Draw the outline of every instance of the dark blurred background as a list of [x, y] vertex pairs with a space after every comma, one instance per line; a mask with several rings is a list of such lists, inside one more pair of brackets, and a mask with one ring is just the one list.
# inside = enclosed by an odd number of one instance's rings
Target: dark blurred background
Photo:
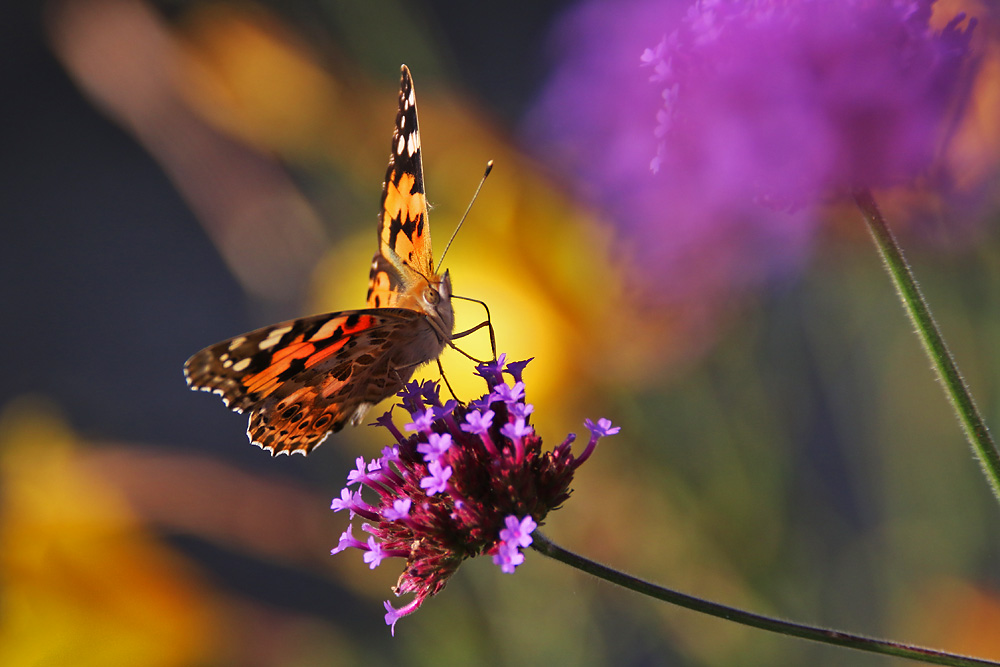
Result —
[[[691, 305], [647, 309], [623, 299], [623, 263], [603, 215], [574, 194], [572, 173], [520, 137], [559, 54], [552, 35], [572, 3], [340, 2], [144, 2], [140, 0], [70, 0], [11, 4], [0, 22], [0, 295], [3, 379], [0, 383], [0, 664], [186, 665], [451, 664], [889, 665], [896, 662], [761, 633], [660, 605], [595, 581], [531, 552], [515, 576], [504, 576], [486, 560], [468, 562], [445, 590], [388, 635], [381, 606], [401, 568], [393, 560], [370, 572], [355, 551], [329, 557], [346, 520], [327, 509], [359, 452], [371, 457], [385, 443], [381, 431], [363, 427], [334, 436], [308, 457], [272, 457], [246, 443], [246, 417], [231, 414], [216, 397], [188, 392], [180, 369], [188, 356], [211, 343], [285, 318], [362, 306], [402, 62], [413, 71], [420, 108], [427, 183], [439, 253], [490, 158], [497, 167], [447, 259], [457, 291], [490, 303], [501, 349], [514, 358], [536, 357], [526, 376], [536, 429], [554, 446], [586, 418], [609, 417], [624, 429], [579, 470], [572, 499], [544, 527], [548, 535], [570, 549], [682, 591], [767, 614], [1000, 659], [1000, 514], [855, 213], [840, 210], [800, 268], [762, 286]], [[906, 201], [890, 207], [923, 287], [990, 424], [1000, 419], [1000, 242], [992, 203], [953, 227], [945, 216], [907, 216]], [[445, 365], [460, 396], [481, 391], [461, 357], [445, 355]], [[997, 161], [995, 125], [980, 136], [986, 159]], [[459, 306], [459, 317], [474, 323], [479, 313]]]

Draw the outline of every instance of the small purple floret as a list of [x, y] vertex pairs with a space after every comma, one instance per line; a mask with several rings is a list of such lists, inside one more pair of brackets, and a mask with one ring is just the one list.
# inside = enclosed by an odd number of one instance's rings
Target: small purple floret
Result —
[[348, 484], [363, 483], [367, 478], [368, 466], [364, 458], [360, 456], [356, 460], [356, 468], [349, 473], [347, 478]]
[[352, 505], [352, 493], [350, 489], [345, 487], [345, 488], [341, 490], [341, 494], [339, 498], [332, 499], [331, 508], [335, 513], [346, 509], [350, 509]]
[[531, 534], [537, 526], [536, 522], [529, 516], [525, 516], [522, 520], [518, 520], [516, 516], [510, 515], [505, 520], [505, 528], [500, 531], [500, 539], [515, 546], [522, 547], [528, 547], [533, 541]]
[[620, 432], [620, 427], [612, 427], [612, 422], [605, 418], [600, 418], [596, 425], [589, 419], [585, 419], [585, 425], [595, 436], [600, 437], [614, 435]]
[[476, 369], [476, 374], [484, 378], [490, 387], [503, 382], [502, 375], [504, 366], [506, 359], [506, 354], [502, 353], [496, 361], [480, 364]]
[[494, 387], [493, 394], [496, 400], [500, 400], [510, 406], [524, 399], [525, 395], [524, 386], [524, 382], [516, 382], [513, 387], [506, 384], [499, 384]]
[[418, 444], [417, 451], [423, 455], [424, 459], [428, 464], [436, 461], [452, 446], [452, 437], [449, 433], [441, 434], [431, 432], [428, 435], [428, 442]]
[[435, 419], [434, 408], [430, 407], [413, 418], [413, 422], [405, 425], [404, 429], [409, 432], [414, 431], [428, 433], [431, 429], [431, 425]]
[[382, 550], [382, 545], [376, 540], [374, 536], [370, 536], [367, 542], [368, 551], [363, 556], [363, 561], [369, 564], [370, 569], [375, 569], [381, 562], [385, 555]]
[[510, 574], [514, 572], [517, 566], [524, 562], [525, 557], [516, 546], [505, 542], [501, 542], [498, 547], [496, 552], [493, 557], [493, 562], [500, 567], [502, 572]]
[[353, 536], [353, 524], [349, 524], [347, 529], [341, 534], [337, 547], [332, 550], [330, 554], [336, 554], [350, 547], [362, 549], [365, 548], [365, 543], [358, 540]]
[[438, 419], [442, 418], [453, 413], [458, 404], [458, 402], [453, 399], [449, 399], [444, 405], [434, 407], [435, 418]]
[[534, 406], [531, 404], [519, 403], [515, 403], [512, 405], [508, 405], [509, 415], [516, 419], [527, 419], [530, 414], [534, 411]]
[[468, 433], [477, 434], [482, 434], [487, 432], [491, 426], [493, 418], [495, 415], [494, 411], [488, 409], [484, 411], [477, 410], [466, 413], [466, 423], [461, 425], [461, 430]]
[[512, 362], [506, 365], [504, 371], [512, 376], [516, 383], [518, 382], [522, 382], [522, 376], [524, 369], [534, 358], [530, 358], [526, 360], [516, 362]]
[[442, 466], [439, 460], [434, 460], [428, 464], [427, 468], [428, 472], [428, 476], [420, 480], [420, 486], [426, 491], [428, 495], [434, 495], [438, 493], [442, 493], [447, 490], [447, 483], [453, 472], [451, 466]]
[[388, 521], [396, 521], [408, 518], [412, 502], [411, 498], [398, 498], [393, 501], [393, 505], [383, 510], [382, 517]]
[[520, 440], [533, 432], [533, 427], [527, 424], [524, 418], [517, 418], [514, 422], [503, 425], [500, 432], [505, 436], [513, 440]]

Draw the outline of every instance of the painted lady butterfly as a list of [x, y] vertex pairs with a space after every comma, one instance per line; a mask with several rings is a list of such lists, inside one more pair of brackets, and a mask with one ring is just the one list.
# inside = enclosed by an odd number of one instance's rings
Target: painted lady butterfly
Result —
[[414, 91], [409, 69], [402, 65], [398, 108], [390, 158], [382, 191], [378, 238], [379, 247], [372, 264], [366, 309], [323, 314], [276, 324], [212, 345], [192, 356], [185, 364], [185, 375], [191, 388], [220, 394], [228, 407], [237, 412], [250, 411], [248, 432], [251, 442], [275, 454], [299, 453], [306, 454], [347, 423], [358, 425], [372, 406], [401, 389], [418, 366], [437, 358], [453, 338], [454, 320], [449, 273], [438, 275], [433, 264]]

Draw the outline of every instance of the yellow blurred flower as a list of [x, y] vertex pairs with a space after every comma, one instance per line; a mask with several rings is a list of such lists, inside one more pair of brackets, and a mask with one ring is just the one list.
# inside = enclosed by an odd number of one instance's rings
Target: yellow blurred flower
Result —
[[212, 615], [194, 574], [144, 530], [122, 499], [86, 467], [76, 453], [74, 437], [48, 405], [24, 399], [0, 412], [0, 543], [4, 544], [0, 559], [0, 665], [133, 665], [156, 666], [183, 665], [201, 662], [211, 655]]

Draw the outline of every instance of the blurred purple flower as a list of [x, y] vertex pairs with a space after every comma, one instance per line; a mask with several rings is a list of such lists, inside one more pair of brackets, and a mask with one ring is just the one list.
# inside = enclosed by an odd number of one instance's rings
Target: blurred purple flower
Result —
[[567, 159], [590, 196], [613, 216], [633, 250], [642, 281], [667, 300], [686, 300], [757, 283], [796, 266], [803, 258], [818, 225], [812, 208], [830, 196], [856, 188], [904, 184], [926, 170], [943, 146], [946, 116], [957, 104], [959, 73], [966, 63], [973, 20], [963, 31], [961, 14], [939, 32], [929, 28], [932, 0], [700, 0], [637, 0], [614, 2], [592, 0], [566, 17], [561, 26], [560, 63], [528, 126], [533, 141]]
[[[426, 598], [439, 592], [465, 559], [487, 553], [504, 573], [511, 573], [525, 560], [521, 550], [533, 542], [532, 532], [550, 511], [568, 499], [575, 469], [590, 457], [599, 438], [619, 431], [603, 418], [597, 427], [587, 420], [592, 437], [580, 456], [572, 455], [573, 434], [551, 451], [542, 450], [542, 441], [526, 421], [532, 410], [524, 403], [523, 362], [505, 363], [505, 356], [496, 362], [479, 366], [476, 373], [487, 380], [488, 394], [464, 407], [453, 401], [442, 404], [435, 386], [410, 383], [398, 393], [411, 415], [414, 435], [404, 436], [386, 416], [376, 421], [395, 437], [399, 445], [385, 449], [375, 465], [358, 461], [348, 477], [348, 486], [366, 487], [375, 502], [370, 505], [362, 497], [361, 490], [344, 489], [331, 506], [335, 511], [348, 510], [366, 522], [362, 529], [371, 536], [365, 542], [354, 537], [350, 524], [332, 554], [354, 547], [364, 552], [363, 559], [373, 569], [388, 557], [406, 558], [405, 568], [393, 590], [398, 595], [413, 593], [413, 599], [398, 610], [386, 601], [385, 622], [393, 628], [399, 619], [417, 610]], [[504, 373], [516, 378], [513, 387], [503, 382]]]

